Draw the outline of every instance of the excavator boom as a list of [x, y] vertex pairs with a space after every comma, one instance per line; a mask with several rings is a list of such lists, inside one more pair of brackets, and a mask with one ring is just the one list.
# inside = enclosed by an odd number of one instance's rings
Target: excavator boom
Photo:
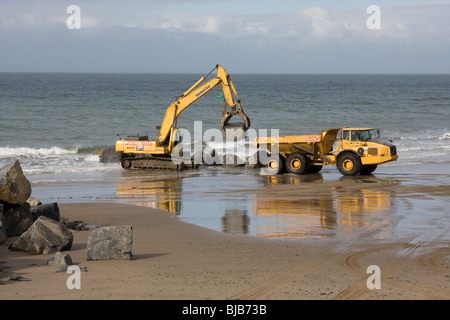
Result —
[[[158, 140], [161, 144], [165, 144], [170, 137], [171, 128], [176, 124], [176, 120], [181, 113], [193, 103], [218, 85], [221, 87], [224, 97], [224, 103], [222, 112], [221, 129], [225, 130], [231, 117], [236, 115], [241, 117], [244, 122], [243, 128], [245, 132], [250, 126], [250, 120], [243, 110], [235, 88], [227, 72], [220, 65], [216, 65], [216, 67], [203, 77], [198, 80], [194, 85], [176, 99], [167, 109], [161, 126], [158, 135]], [[217, 76], [209, 81], [205, 82], [207, 77], [217, 68]]]

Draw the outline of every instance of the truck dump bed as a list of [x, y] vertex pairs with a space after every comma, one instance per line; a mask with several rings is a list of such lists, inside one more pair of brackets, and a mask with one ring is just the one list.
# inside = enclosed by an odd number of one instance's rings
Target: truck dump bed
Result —
[[272, 153], [288, 153], [299, 152], [303, 153], [324, 155], [330, 153], [336, 140], [338, 132], [341, 128], [331, 129], [322, 131], [320, 135], [297, 135], [273, 137], [258, 137], [253, 141], [253, 145], [258, 148], [266, 149]]

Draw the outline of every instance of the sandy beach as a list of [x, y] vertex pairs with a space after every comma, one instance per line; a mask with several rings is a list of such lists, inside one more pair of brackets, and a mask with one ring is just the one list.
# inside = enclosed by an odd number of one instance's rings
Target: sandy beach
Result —
[[[0, 247], [0, 300], [30, 299], [90, 300], [95, 299], [144, 300], [442, 300], [450, 299], [450, 242], [448, 236], [448, 203], [450, 188], [444, 178], [431, 179], [432, 175], [422, 174], [420, 179], [427, 179], [428, 184], [423, 181], [412, 182], [410, 176], [386, 184], [386, 179], [374, 183], [378, 178], [332, 180], [314, 187], [313, 193], [320, 194], [338, 189], [347, 191], [336, 196], [343, 201], [349, 193], [358, 192], [359, 199], [370, 199], [361, 196], [361, 191], [395, 194], [394, 208], [388, 218], [369, 211], [360, 210], [361, 215], [371, 216], [370, 221], [353, 213], [356, 224], [346, 226], [353, 229], [335, 236], [290, 238], [281, 238], [220, 232], [182, 221], [177, 215], [168, 211], [115, 202], [59, 203], [61, 219], [82, 220], [86, 225], [109, 226], [131, 225], [133, 229], [133, 261], [86, 261], [86, 246], [90, 230], [74, 231], [74, 243], [69, 253], [74, 264], [81, 268], [81, 289], [68, 290], [66, 282], [70, 275], [46, 264], [51, 255], [32, 255], [8, 250], [8, 245], [16, 239], [12, 237]], [[267, 201], [267, 193], [276, 199], [309, 198], [304, 185], [286, 184], [274, 184], [254, 191]], [[368, 279], [374, 274], [367, 268], [378, 265], [380, 289], [368, 288]], [[343, 228], [350, 218], [342, 211], [331, 213]], [[11, 273], [17, 273], [31, 281], [9, 281]], [[422, 212], [419, 220], [410, 213]], [[322, 204], [317, 201], [315, 209], [320, 211]], [[360, 208], [367, 208], [371, 204], [366, 202]], [[321, 213], [324, 220], [331, 216]]]

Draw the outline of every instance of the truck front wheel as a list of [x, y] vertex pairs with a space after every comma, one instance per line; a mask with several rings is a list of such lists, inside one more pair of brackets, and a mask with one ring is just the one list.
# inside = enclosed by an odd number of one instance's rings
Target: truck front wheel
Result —
[[289, 154], [286, 158], [286, 168], [288, 172], [295, 174], [304, 174], [308, 172], [309, 164], [309, 158], [303, 154], [301, 153], [291, 153], [293, 154]]
[[368, 175], [372, 173], [377, 169], [377, 165], [376, 164], [374, 165], [368, 165], [362, 166], [362, 169], [360, 173], [362, 175]]
[[359, 175], [362, 169], [362, 166], [360, 158], [356, 154], [350, 153], [345, 153], [339, 157], [337, 165], [339, 171], [342, 175], [349, 176], [354, 176]]

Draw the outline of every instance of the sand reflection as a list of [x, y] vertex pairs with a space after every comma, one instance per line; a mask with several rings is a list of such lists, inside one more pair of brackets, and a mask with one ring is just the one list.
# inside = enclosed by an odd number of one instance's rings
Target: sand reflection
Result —
[[393, 182], [374, 177], [324, 180], [322, 173], [303, 176], [290, 175], [270, 176], [251, 175], [245, 176], [251, 188], [236, 189], [236, 174], [215, 177], [196, 175], [168, 175], [124, 176], [116, 182], [116, 195], [119, 200], [129, 203], [165, 210], [175, 214], [183, 219], [199, 224], [207, 220], [209, 224], [202, 226], [233, 234], [249, 234], [267, 237], [284, 237], [297, 238], [334, 236], [348, 232], [355, 232], [361, 229], [388, 225], [392, 209], [395, 205], [395, 194], [392, 188], [387, 186]]

